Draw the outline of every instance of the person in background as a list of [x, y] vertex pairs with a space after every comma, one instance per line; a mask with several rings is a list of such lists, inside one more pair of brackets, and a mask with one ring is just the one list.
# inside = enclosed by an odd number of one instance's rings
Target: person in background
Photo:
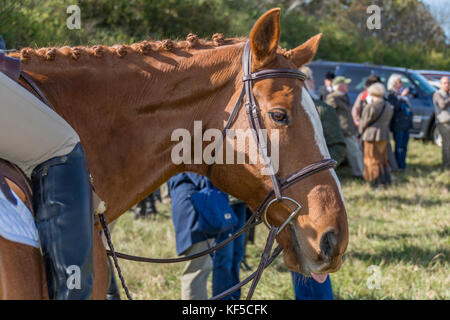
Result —
[[346, 147], [344, 135], [340, 126], [338, 117], [335, 109], [317, 97], [314, 93], [314, 83], [312, 70], [308, 66], [304, 66], [299, 69], [308, 76], [305, 83], [307, 89], [311, 96], [318, 110], [323, 130], [324, 136], [331, 158], [337, 162], [337, 166], [339, 166], [345, 158], [346, 154]]
[[364, 145], [364, 179], [369, 182], [377, 191], [385, 188], [391, 183], [390, 174], [390, 170], [388, 162], [387, 149], [387, 145], [389, 138], [389, 127], [393, 112], [393, 106], [383, 98], [386, 92], [383, 83], [376, 83], [369, 86], [367, 90], [368, 94], [366, 99], [367, 103], [363, 109], [359, 123], [359, 129]]
[[[189, 197], [195, 192], [200, 191], [204, 186], [204, 176], [189, 172], [184, 172], [174, 176], [167, 182], [172, 202], [172, 219], [174, 224], [177, 254], [186, 256], [206, 250], [213, 245], [215, 239], [207, 237], [204, 233], [199, 231], [198, 215]], [[208, 277], [213, 268], [212, 257], [208, 254], [186, 262], [182, 275], [181, 282], [181, 300], [205, 300], [208, 298], [207, 291], [207, 283]]]
[[449, 78], [445, 76], [440, 79], [440, 89], [434, 93], [433, 97], [433, 101], [435, 106], [435, 110], [437, 125], [439, 131], [442, 137], [442, 167], [445, 169], [450, 169], [450, 93]]
[[[359, 120], [361, 116], [363, 108], [367, 103], [366, 99], [368, 94], [367, 92], [367, 88], [371, 85], [375, 83], [381, 83], [381, 79], [376, 75], [370, 75], [366, 80], [364, 84], [365, 90], [358, 95], [352, 108], [352, 115], [355, 125], [359, 127]], [[392, 171], [398, 171], [397, 163], [391, 146], [390, 139], [388, 139], [387, 144], [388, 159], [389, 165]], [[362, 143], [362, 141], [359, 142]]]
[[134, 217], [134, 219], [144, 218], [148, 218], [150, 219], [155, 218], [158, 211], [156, 207], [156, 200], [158, 200], [162, 202], [160, 190], [158, 189], [157, 189], [147, 197], [143, 200], [139, 202], [136, 206]]
[[407, 95], [409, 90], [401, 88], [403, 84], [400, 74], [393, 73], [389, 78], [387, 84], [387, 88], [389, 91], [387, 97], [388, 102], [394, 107], [394, 114], [391, 121], [390, 128], [393, 133], [395, 144], [395, 149], [394, 153], [399, 170], [402, 171], [406, 169], [406, 163], [407, 147], [409, 139], [409, 132], [412, 125], [412, 113], [408, 104]]
[[[213, 255], [212, 293], [215, 296], [225, 291], [239, 283], [240, 267], [244, 257], [245, 243], [245, 234], [241, 234], [241, 235], [223, 247], [217, 250]], [[243, 227], [246, 221], [246, 203], [234, 197], [229, 196], [229, 202], [238, 219], [238, 224], [229, 231], [217, 234], [215, 239], [217, 244], [221, 243], [236, 233], [240, 229]], [[222, 300], [239, 300], [241, 296], [241, 291], [240, 289], [222, 298]]]
[[333, 81], [333, 92], [327, 96], [326, 103], [333, 107], [335, 109], [338, 116], [339, 122], [345, 138], [347, 158], [349, 162], [353, 176], [359, 179], [362, 179], [363, 171], [363, 157], [361, 149], [357, 139], [358, 131], [353, 121], [350, 108], [350, 101], [348, 95], [348, 86], [351, 80], [342, 76], [338, 76]]
[[352, 115], [354, 122], [356, 126], [359, 126], [359, 120], [361, 116], [363, 107], [366, 103], [366, 99], [368, 95], [367, 88], [371, 86], [373, 84], [378, 82], [381, 83], [381, 79], [376, 75], [370, 75], [366, 80], [365, 82], [364, 89], [357, 97], [353, 105], [352, 110]]
[[324, 80], [324, 85], [319, 88], [317, 93], [318, 97], [321, 101], [326, 101], [326, 98], [328, 94], [332, 93], [333, 89], [332, 82], [335, 77], [335, 75], [334, 73], [329, 71], [329, 72], [326, 73]]

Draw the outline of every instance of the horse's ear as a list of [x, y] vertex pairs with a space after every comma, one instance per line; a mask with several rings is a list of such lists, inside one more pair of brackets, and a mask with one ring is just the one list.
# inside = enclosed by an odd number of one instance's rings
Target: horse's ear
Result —
[[280, 35], [280, 25], [279, 20], [280, 12], [280, 8], [275, 8], [270, 10], [260, 17], [255, 24], [250, 34], [250, 44], [253, 55], [255, 66], [263, 66], [275, 59]]
[[289, 57], [298, 68], [312, 61], [318, 49], [319, 43], [323, 33], [319, 33], [309, 39], [301, 45], [294, 49], [290, 50]]

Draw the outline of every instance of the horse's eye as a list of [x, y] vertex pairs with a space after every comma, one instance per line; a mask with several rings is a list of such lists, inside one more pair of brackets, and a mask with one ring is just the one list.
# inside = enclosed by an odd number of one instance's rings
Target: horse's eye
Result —
[[289, 123], [287, 114], [285, 112], [277, 110], [277, 111], [270, 112], [270, 116], [272, 120], [278, 123], [281, 123], [286, 125]]

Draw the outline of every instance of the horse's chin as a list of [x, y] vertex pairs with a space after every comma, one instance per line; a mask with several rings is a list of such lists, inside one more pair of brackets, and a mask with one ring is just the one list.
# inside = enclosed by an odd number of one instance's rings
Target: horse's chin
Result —
[[311, 277], [315, 279], [319, 282], [320, 275], [325, 275], [331, 273], [337, 272], [341, 267], [342, 263], [342, 259], [340, 257], [336, 259], [332, 265], [324, 264], [320, 264], [316, 263], [304, 256], [291, 249], [284, 254], [284, 259], [286, 267], [291, 271], [303, 274], [304, 276]]

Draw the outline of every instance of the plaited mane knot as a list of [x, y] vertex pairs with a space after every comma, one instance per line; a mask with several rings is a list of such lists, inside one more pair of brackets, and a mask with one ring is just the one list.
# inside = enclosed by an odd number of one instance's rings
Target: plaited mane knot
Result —
[[186, 39], [188, 43], [189, 48], [193, 48], [198, 42], [198, 38], [199, 39], [197, 35], [192, 33], [189, 33], [186, 38]]
[[82, 49], [78, 47], [76, 47], [71, 49], [71, 55], [74, 60], [78, 60], [80, 58], [82, 51]]
[[21, 60], [25, 62], [31, 59], [31, 55], [33, 51], [33, 49], [29, 48], [22, 48], [20, 52], [20, 56]]
[[122, 58], [126, 56], [127, 52], [126, 46], [122, 45], [120, 45], [116, 48], [116, 52], [120, 58]]
[[94, 55], [97, 57], [102, 57], [105, 51], [104, 47], [101, 45], [97, 45], [92, 48], [94, 52]]
[[214, 43], [215, 46], [219, 46], [223, 44], [225, 40], [224, 39], [224, 35], [221, 33], [215, 33], [214, 35], [213, 33], [212, 39]]
[[285, 48], [280, 48], [279, 51], [279, 53], [283, 55], [286, 59], [291, 59], [293, 53], [292, 50], [288, 50]]
[[164, 50], [170, 51], [171, 50], [174, 48], [174, 43], [173, 41], [169, 39], [166, 39], [161, 42], [161, 48]]
[[144, 41], [138, 45], [138, 50], [140, 54], [147, 54], [151, 52], [152, 48], [151, 43], [148, 41]]
[[56, 56], [57, 50], [56, 48], [50, 48], [45, 52], [44, 56], [47, 61], [52, 61], [54, 60]]
[[35, 53], [41, 58], [46, 59], [47, 48], [42, 48], [35, 50]]

